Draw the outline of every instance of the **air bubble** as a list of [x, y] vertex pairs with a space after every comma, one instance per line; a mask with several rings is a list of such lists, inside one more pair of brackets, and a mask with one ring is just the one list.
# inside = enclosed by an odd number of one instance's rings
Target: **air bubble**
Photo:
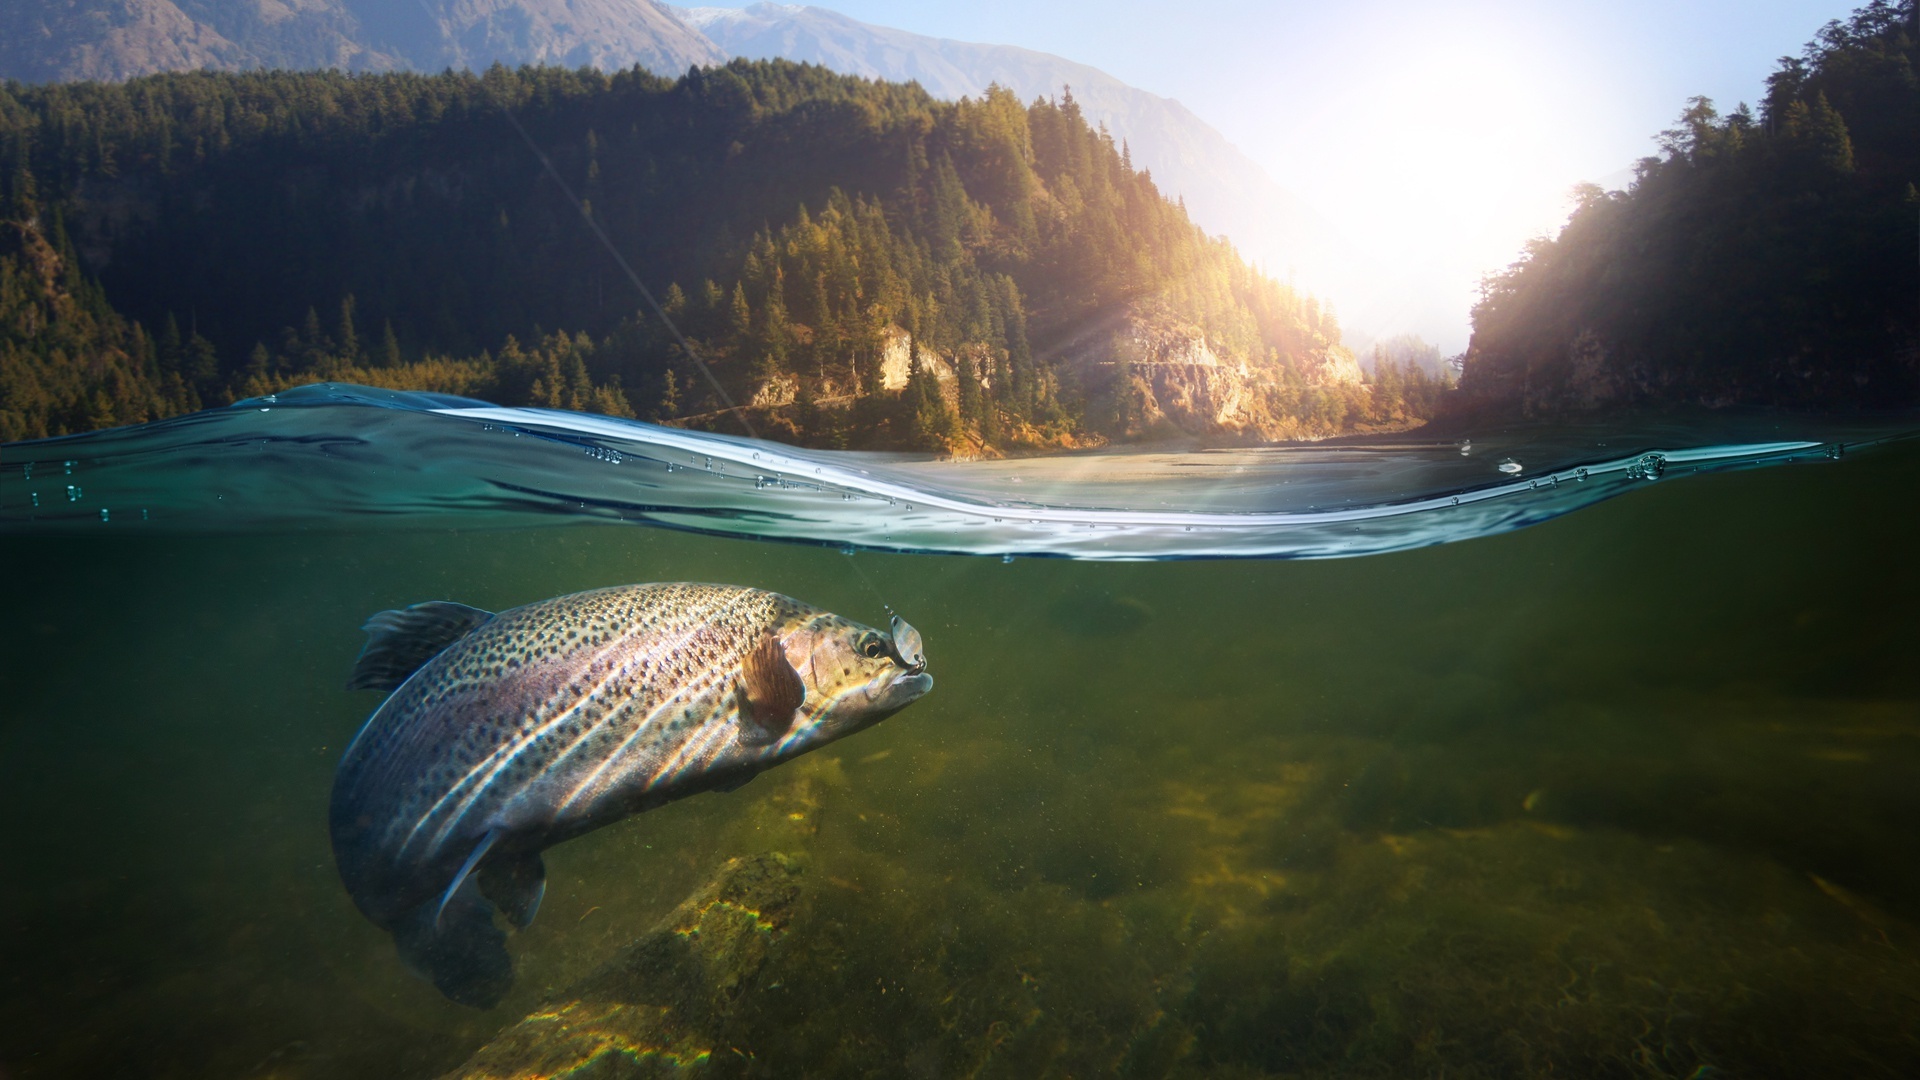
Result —
[[1470, 456], [1471, 452], [1471, 440], [1462, 440], [1458, 445], [1460, 456]]
[[74, 502], [79, 501], [83, 494], [83, 490], [78, 486], [70, 484], [66, 486], [66, 493], [70, 502]]
[[100, 520], [104, 523], [109, 521], [109, 510], [103, 507], [100, 511]]
[[1001, 560], [1003, 564], [1012, 564], [1015, 560], [1015, 556], [1011, 554], [1003, 554]]
[[848, 544], [841, 547], [840, 552], [842, 555], [850, 557], [856, 554], [856, 548], [852, 545]]
[[1503, 474], [1510, 475], [1517, 475], [1523, 471], [1524, 466], [1510, 458], [1500, 460], [1497, 466], [1498, 471]]
[[1656, 453], [1648, 453], [1628, 466], [1624, 473], [1629, 480], [1654, 480], [1660, 478], [1664, 471], [1665, 460], [1663, 455]]

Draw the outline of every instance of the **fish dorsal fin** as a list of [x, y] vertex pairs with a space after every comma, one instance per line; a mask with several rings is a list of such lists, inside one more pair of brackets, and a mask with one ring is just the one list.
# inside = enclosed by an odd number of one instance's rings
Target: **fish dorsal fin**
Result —
[[425, 663], [493, 617], [490, 612], [454, 602], [434, 601], [376, 613], [362, 626], [369, 638], [356, 660], [346, 686], [351, 690], [370, 689], [388, 691], [395, 689]]
[[805, 701], [805, 685], [788, 660], [777, 638], [768, 634], [745, 657], [743, 664], [739, 740], [742, 745], [752, 747], [768, 745], [785, 735], [792, 725], [795, 713]]

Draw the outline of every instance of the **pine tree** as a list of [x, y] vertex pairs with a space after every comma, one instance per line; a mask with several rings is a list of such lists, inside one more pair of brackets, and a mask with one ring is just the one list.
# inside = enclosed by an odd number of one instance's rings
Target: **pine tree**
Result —
[[202, 398], [211, 398], [219, 390], [221, 371], [214, 342], [195, 331], [186, 345], [181, 372], [183, 378]]
[[736, 283], [733, 291], [730, 308], [730, 321], [729, 326], [733, 339], [737, 342], [744, 343], [749, 340], [753, 332], [752, 314], [745, 290], [745, 284], [743, 280]]
[[161, 370], [169, 372], [182, 372], [185, 364], [185, 356], [180, 328], [174, 313], [168, 312], [158, 342], [158, 359]]
[[354, 322], [355, 299], [351, 293], [342, 297], [337, 327], [336, 344], [338, 355], [350, 361], [357, 361], [360, 357], [360, 346]]
[[655, 418], [661, 420], [671, 419], [679, 415], [681, 405], [679, 383], [675, 371], [669, 367], [663, 375], [663, 389], [655, 410]]
[[381, 366], [391, 369], [401, 367], [402, 359], [400, 345], [390, 320], [383, 320], [383, 329], [379, 360]]
[[788, 371], [793, 335], [785, 299], [784, 272], [776, 264], [773, 279], [769, 285], [759, 335], [757, 365], [761, 375], [771, 375]]

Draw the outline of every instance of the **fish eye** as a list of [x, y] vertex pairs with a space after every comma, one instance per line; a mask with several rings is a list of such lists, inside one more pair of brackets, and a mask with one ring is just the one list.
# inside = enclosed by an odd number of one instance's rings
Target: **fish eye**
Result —
[[885, 644], [877, 634], [867, 634], [859, 646], [859, 650], [865, 657], [877, 659], [887, 656], [888, 650]]

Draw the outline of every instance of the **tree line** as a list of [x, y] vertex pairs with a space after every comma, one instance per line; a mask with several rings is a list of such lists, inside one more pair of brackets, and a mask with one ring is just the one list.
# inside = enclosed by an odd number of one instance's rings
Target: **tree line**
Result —
[[[497, 67], [480, 74], [181, 73], [123, 82], [0, 87], [0, 167], [9, 240], [0, 257], [0, 435], [15, 439], [146, 419], [326, 378], [724, 427], [724, 396], [751, 403], [773, 434], [830, 445], [940, 448], [1078, 444], [1130, 436], [1123, 399], [1143, 391], [1124, 364], [1086, 365], [1069, 344], [1124, 312], [1146, 312], [1201, 336], [1219, 356], [1250, 373], [1261, 408], [1316, 436], [1429, 408], [1418, 393], [1383, 409], [1370, 387], [1325, 376], [1345, 352], [1331, 310], [1248, 266], [1225, 240], [1205, 235], [1105, 131], [1088, 123], [1070, 93], [1024, 104], [997, 87], [978, 99], [939, 103], [914, 86], [858, 79], [781, 61], [737, 62], [668, 80], [644, 72]], [[650, 308], [581, 216], [586, 214], [661, 305]], [[905, 383], [882, 370], [904, 336], [913, 343]]]
[[1757, 113], [1744, 104], [1724, 115], [1706, 98], [1694, 98], [1624, 193], [1583, 186], [1569, 221], [1557, 238], [1534, 241], [1514, 266], [1488, 279], [1476, 308], [1458, 407], [1545, 414], [1652, 403], [1807, 407], [1904, 406], [1920, 401], [1920, 62], [1914, 0], [1877, 0], [1825, 27], [1801, 56], [1782, 59]]

